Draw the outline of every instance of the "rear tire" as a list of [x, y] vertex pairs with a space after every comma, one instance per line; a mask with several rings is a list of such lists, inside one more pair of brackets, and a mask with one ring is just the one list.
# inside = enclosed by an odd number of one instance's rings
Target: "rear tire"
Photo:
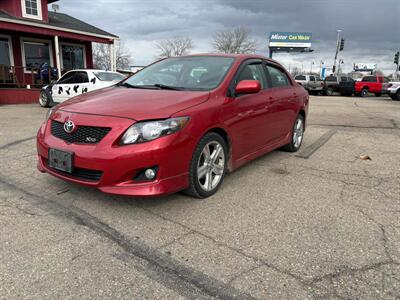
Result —
[[297, 152], [300, 148], [301, 147], [304, 136], [304, 118], [303, 116], [299, 114], [296, 119], [293, 126], [291, 136], [291, 142], [288, 144], [282, 147], [282, 150], [289, 152]]
[[189, 188], [183, 192], [193, 197], [200, 198], [206, 198], [216, 193], [223, 181], [226, 173], [228, 162], [228, 148], [224, 139], [219, 135], [213, 132], [210, 132], [203, 136], [196, 147], [194, 151], [190, 165], [189, 174]]
[[367, 88], [363, 88], [361, 91], [360, 95], [361, 97], [365, 97], [368, 96], [368, 89]]

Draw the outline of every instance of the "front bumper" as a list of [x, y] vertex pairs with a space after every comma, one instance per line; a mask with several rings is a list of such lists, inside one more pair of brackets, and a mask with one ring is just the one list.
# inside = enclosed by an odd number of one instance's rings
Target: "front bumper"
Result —
[[[52, 118], [63, 123], [67, 119], [71, 119], [77, 124], [83, 124], [87, 126], [101, 125], [113, 128], [98, 144], [69, 144], [63, 140], [55, 137], [51, 134], [50, 121], [42, 125], [37, 135], [38, 169], [64, 180], [98, 188], [105, 193], [136, 196], [159, 196], [173, 193], [188, 187], [188, 175], [189, 165], [194, 147], [193, 138], [183, 130], [178, 133], [163, 137], [147, 143], [119, 146], [116, 142], [127, 128], [135, 122], [131, 120], [112, 117], [84, 115], [62, 112], [57, 112]], [[98, 180], [94, 180], [56, 170], [49, 167], [47, 161], [50, 148], [74, 152], [74, 168], [87, 172], [97, 171], [101, 173]], [[145, 169], [154, 166], [158, 167], [157, 178], [152, 181], [138, 181], [135, 177]]]

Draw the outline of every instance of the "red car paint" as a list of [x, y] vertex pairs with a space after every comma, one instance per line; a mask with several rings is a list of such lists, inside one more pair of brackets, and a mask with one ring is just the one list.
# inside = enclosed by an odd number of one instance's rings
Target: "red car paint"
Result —
[[[40, 128], [37, 135], [38, 169], [65, 180], [97, 188], [106, 193], [140, 196], [166, 195], [188, 188], [189, 165], [195, 148], [202, 136], [211, 130], [227, 136], [229, 143], [229, 167], [230, 171], [257, 157], [289, 143], [291, 139], [293, 124], [298, 114], [302, 113], [306, 117], [308, 110], [308, 93], [275, 61], [257, 55], [223, 55], [209, 54], [208, 56], [233, 57], [234, 61], [222, 82], [215, 89], [208, 91], [186, 91], [131, 89], [115, 86], [73, 98], [57, 106], [55, 111], [51, 116]], [[231, 82], [241, 65], [251, 59], [261, 60], [266, 63], [275, 65], [283, 70], [289, 78], [290, 85], [285, 87], [272, 87], [262, 90], [257, 93], [245, 94], [238, 97], [229, 96], [228, 92]], [[119, 140], [129, 126], [138, 121], [189, 116], [190, 120], [185, 128], [178, 132], [148, 142], [121, 146]], [[50, 127], [52, 120], [62, 122], [72, 120], [78, 126], [95, 126], [110, 127], [111, 131], [97, 144], [70, 144], [52, 135]], [[50, 168], [47, 164], [49, 147], [74, 153], [74, 167], [92, 170], [101, 170], [103, 173], [99, 181], [89, 181], [76, 178]], [[149, 182], [137, 182], [133, 179], [137, 173], [151, 166], [158, 166], [157, 179]], [[243, 84], [242, 88], [250, 90], [256, 88], [251, 80], [248, 84]]]
[[382, 76], [369, 76], [371, 75], [363, 77], [361, 81], [356, 81], [355, 86], [355, 91], [356, 93], [360, 93], [363, 89], [367, 89], [369, 93], [375, 93], [377, 94], [382, 93], [382, 89], [385, 78]]

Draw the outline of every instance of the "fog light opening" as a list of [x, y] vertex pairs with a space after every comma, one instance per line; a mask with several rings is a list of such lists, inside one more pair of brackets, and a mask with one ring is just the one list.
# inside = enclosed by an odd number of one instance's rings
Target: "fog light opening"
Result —
[[143, 169], [138, 173], [136, 175], [133, 179], [135, 180], [133, 181], [141, 182], [152, 181], [156, 179], [157, 177], [158, 170], [158, 166], [151, 166], [153, 167], [148, 167]]
[[150, 168], [145, 170], [145, 175], [146, 179], [151, 180], [155, 178], [156, 176], [156, 171], [154, 169]]

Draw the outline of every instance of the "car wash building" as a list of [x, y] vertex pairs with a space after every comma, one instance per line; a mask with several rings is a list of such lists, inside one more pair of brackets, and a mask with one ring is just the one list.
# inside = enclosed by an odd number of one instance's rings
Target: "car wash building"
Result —
[[57, 12], [57, 4], [52, 4], [55, 11], [48, 11], [48, 5], [58, 0], [1, 0], [0, 5], [0, 104], [11, 103], [29, 103], [36, 102], [39, 96], [39, 91], [42, 86], [59, 77], [65, 72], [72, 69], [93, 68], [92, 42], [108, 44], [110, 49], [111, 70], [116, 71], [114, 44], [118, 37], [103, 30], [63, 13]]

